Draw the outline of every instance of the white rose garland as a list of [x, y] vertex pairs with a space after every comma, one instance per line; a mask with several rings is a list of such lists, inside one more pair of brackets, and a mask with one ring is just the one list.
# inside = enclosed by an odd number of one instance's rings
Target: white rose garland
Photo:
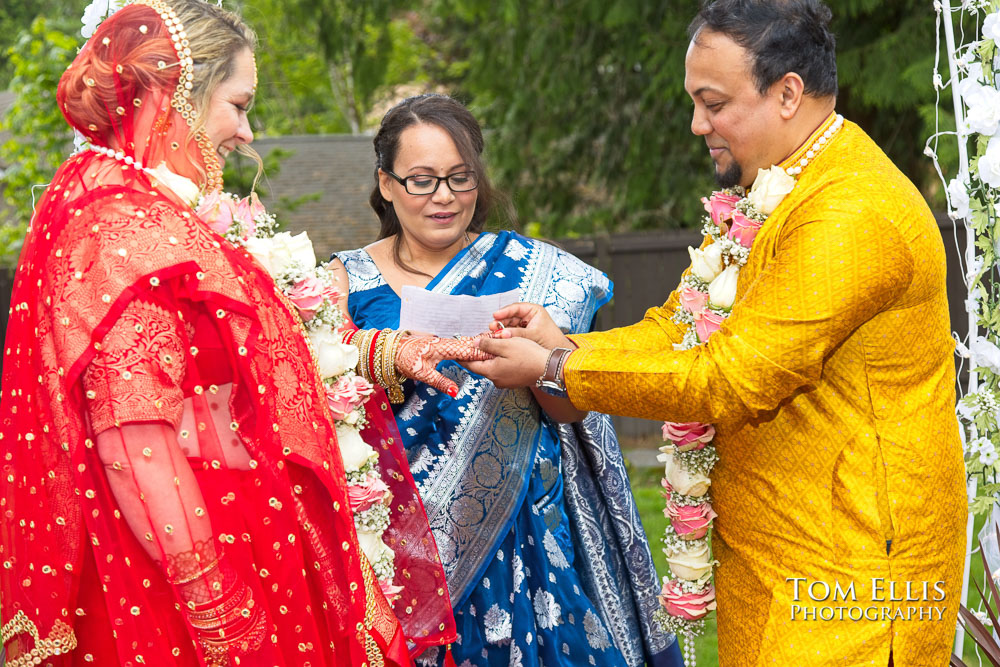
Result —
[[353, 372], [358, 360], [357, 347], [343, 344], [339, 332], [346, 320], [337, 303], [340, 297], [335, 278], [325, 264], [317, 266], [313, 246], [305, 232], [296, 235], [277, 231], [274, 217], [266, 212], [254, 195], [242, 200], [228, 193], [212, 193], [201, 198], [196, 210], [200, 218], [211, 228], [235, 244], [242, 245], [264, 267], [301, 318], [316, 366], [327, 392], [328, 404], [333, 416], [359, 542], [387, 598], [393, 604], [400, 588], [393, 585], [395, 574], [395, 554], [381, 539], [389, 525], [391, 493], [382, 481], [377, 468], [378, 454], [359, 434], [367, 423], [364, 404], [374, 387]]

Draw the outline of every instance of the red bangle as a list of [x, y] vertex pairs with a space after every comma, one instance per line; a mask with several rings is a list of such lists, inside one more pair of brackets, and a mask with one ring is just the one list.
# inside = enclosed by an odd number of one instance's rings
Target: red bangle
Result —
[[375, 361], [376, 341], [382, 333], [382, 331], [378, 329], [371, 339], [369, 343], [370, 346], [368, 352], [368, 368], [370, 377], [374, 379], [376, 377], [374, 367], [375, 369]]
[[355, 328], [355, 329], [349, 331], [343, 336], [342, 343], [345, 344], [350, 344], [354, 336], [358, 333], [359, 329]]

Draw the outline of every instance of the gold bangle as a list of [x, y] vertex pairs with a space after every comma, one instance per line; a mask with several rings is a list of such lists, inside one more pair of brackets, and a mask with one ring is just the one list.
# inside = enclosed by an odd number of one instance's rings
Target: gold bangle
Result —
[[397, 331], [392, 333], [391, 338], [387, 343], [384, 349], [385, 357], [384, 363], [385, 373], [385, 386], [390, 403], [395, 404], [399, 404], [403, 402], [405, 397], [401, 385], [404, 378], [397, 370], [395, 364], [397, 354], [402, 333]]
[[190, 583], [202, 578], [218, 566], [221, 558], [221, 556], [212, 561], [203, 569], [185, 578], [176, 580], [169, 582], [175, 585], [182, 585]]
[[362, 378], [369, 382], [373, 382], [368, 364], [369, 353], [372, 340], [377, 330], [370, 329], [366, 329], [358, 332], [350, 342], [357, 347], [359, 352], [359, 359], [356, 371]]

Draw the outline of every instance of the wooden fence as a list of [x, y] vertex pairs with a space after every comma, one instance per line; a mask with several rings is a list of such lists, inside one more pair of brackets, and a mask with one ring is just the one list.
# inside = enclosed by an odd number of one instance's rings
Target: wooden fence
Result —
[[[607, 273], [615, 283], [615, 298], [599, 312], [596, 326], [602, 330], [640, 321], [648, 308], [662, 304], [672, 289], [676, 287], [680, 275], [689, 263], [687, 246], [699, 246], [702, 237], [694, 230], [661, 230], [652, 232], [597, 236], [578, 239], [566, 239], [556, 242], [563, 248]], [[966, 292], [955, 241], [956, 234], [959, 246], [964, 248], [965, 232], [963, 227], [956, 228], [946, 216], [939, 216], [938, 221], [944, 239], [948, 264], [948, 289], [953, 329], [963, 338], [967, 330], [967, 318], [964, 308]], [[660, 422], [628, 418], [615, 418], [618, 435], [629, 438], [649, 437], [659, 432]], [[0, 311], [2, 322], [1, 334], [5, 333], [11, 294], [11, 271], [0, 271]]]

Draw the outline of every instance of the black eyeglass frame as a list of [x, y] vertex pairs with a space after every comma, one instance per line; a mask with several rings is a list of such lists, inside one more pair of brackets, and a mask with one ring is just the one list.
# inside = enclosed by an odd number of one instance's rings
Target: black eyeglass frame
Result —
[[[454, 193], [459, 193], [472, 191], [478, 189], [478, 176], [475, 171], [469, 171], [457, 172], [444, 177], [440, 177], [427, 174], [417, 174], [403, 178], [399, 176], [390, 170], [383, 170], [387, 174], [403, 185], [406, 192], [412, 196], [427, 196], [435, 194], [442, 181], [447, 181], [449, 189]], [[408, 181], [415, 178], [430, 178], [437, 179], [434, 187], [430, 192], [416, 193], [410, 191]], [[467, 176], [465, 175], [471, 175], [475, 181], [475, 185], [469, 188], [461, 189], [454, 187], [451, 181], [453, 177]]]

